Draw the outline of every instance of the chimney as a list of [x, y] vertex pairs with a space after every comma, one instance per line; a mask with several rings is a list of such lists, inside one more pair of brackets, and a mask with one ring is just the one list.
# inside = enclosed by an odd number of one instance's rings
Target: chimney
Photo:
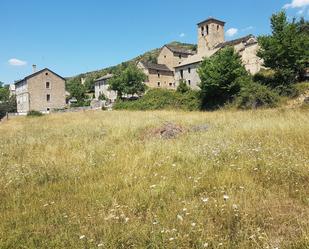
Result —
[[37, 69], [37, 66], [34, 64], [32, 65], [33, 73], [36, 73]]

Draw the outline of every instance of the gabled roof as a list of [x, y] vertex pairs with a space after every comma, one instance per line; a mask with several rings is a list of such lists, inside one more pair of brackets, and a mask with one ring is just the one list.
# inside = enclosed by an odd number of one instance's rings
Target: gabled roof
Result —
[[212, 22], [217, 23], [224, 26], [225, 24], [225, 22], [223, 21], [221, 21], [217, 19], [211, 17], [207, 19], [201, 22], [200, 22], [197, 24], [198, 26], [202, 24], [211, 23]]
[[43, 69], [38, 71], [25, 77], [24, 79], [19, 80], [14, 83], [15, 85], [23, 81], [25, 81], [45, 71], [46, 70], [54, 74], [58, 77], [64, 80], [65, 82], [66, 80], [66, 79], [56, 73], [51, 70], [47, 68], [45, 68]]
[[174, 72], [170, 70], [166, 65], [162, 64], [157, 64], [148, 62], [140, 61], [142, 62], [139, 62], [143, 64], [145, 68], [150, 69], [156, 70], [159, 71]]
[[95, 82], [103, 80], [106, 80], [111, 78], [115, 75], [111, 74], [107, 74], [107, 75], [101, 77], [95, 80]]
[[250, 34], [251, 35], [248, 35], [244, 37], [239, 38], [234, 40], [228, 41], [218, 44], [215, 48], [222, 48], [228, 46], [232, 46], [236, 45], [240, 43], [244, 43], [248, 41], [248, 40], [252, 38], [256, 39], [254, 35]]
[[186, 48], [182, 48], [177, 46], [167, 45], [163, 46], [167, 48], [171, 51], [171, 52], [176, 53], [188, 55], [192, 55], [195, 54], [193, 51], [185, 49]]

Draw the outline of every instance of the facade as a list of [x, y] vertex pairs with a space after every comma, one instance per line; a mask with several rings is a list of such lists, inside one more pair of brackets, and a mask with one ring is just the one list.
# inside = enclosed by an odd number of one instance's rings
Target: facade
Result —
[[47, 68], [42, 70], [34, 73], [15, 83], [15, 88], [17, 105], [17, 109], [18, 113], [26, 113], [32, 110], [43, 112], [48, 112], [54, 109], [60, 109], [66, 107], [65, 88], [65, 79]]
[[117, 98], [117, 92], [115, 91], [109, 90], [109, 87], [108, 80], [112, 78], [113, 76], [112, 74], [108, 74], [100, 78], [95, 81], [95, 99], [98, 100], [99, 100], [100, 96], [105, 96], [109, 102], [115, 102]]
[[257, 56], [257, 52], [259, 48], [257, 40], [253, 35], [249, 35], [235, 40], [229, 41], [225, 41], [224, 34], [224, 27], [225, 23], [219, 20], [213, 19], [215, 18], [210, 18], [198, 24], [198, 49], [197, 54], [189, 57], [180, 64], [175, 67], [175, 77], [176, 85], [178, 85], [181, 80], [186, 81], [193, 89], [197, 89], [200, 83], [200, 79], [197, 72], [197, 69], [204, 58], [208, 58], [215, 54], [219, 50], [227, 46], [232, 46], [240, 55], [244, 65], [248, 72], [255, 74], [261, 70], [262, 66], [262, 60]]
[[174, 72], [167, 67], [166, 65], [162, 64], [156, 64], [145, 62], [138, 62], [137, 67], [143, 71], [147, 77], [147, 79], [145, 83], [148, 87], [153, 88], [159, 88], [176, 89], [174, 78]]

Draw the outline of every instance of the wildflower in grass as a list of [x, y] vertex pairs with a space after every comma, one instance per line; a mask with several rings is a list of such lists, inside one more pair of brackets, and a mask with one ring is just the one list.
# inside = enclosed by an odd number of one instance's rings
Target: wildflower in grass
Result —
[[125, 223], [128, 223], [129, 219], [127, 216], [125, 219]]
[[46, 207], [50, 205], [47, 203], [46, 204], [45, 203], [43, 207]]
[[205, 248], [207, 248], [209, 244], [208, 243], [204, 243], [203, 246]]
[[172, 238], [169, 239], [169, 241], [174, 241], [176, 239], [172, 237]]
[[183, 208], [183, 212], [187, 212], [187, 208]]
[[156, 185], [151, 185], [150, 188], [152, 189], [156, 188]]
[[84, 235], [82, 235], [78, 238], [81, 240], [85, 239], [87, 237]]
[[209, 198], [201, 198], [202, 202], [207, 203], [209, 200]]
[[103, 247], [104, 245], [101, 243], [96, 246], [100, 247]]
[[237, 210], [238, 208], [239, 207], [235, 204], [232, 205], [232, 206], [234, 210]]
[[223, 197], [224, 201], [230, 200], [229, 199], [230, 197], [229, 196], [225, 194]]
[[177, 215], [177, 219], [182, 222], [183, 221], [183, 217], [181, 215]]
[[194, 227], [196, 226], [196, 223], [191, 223], [191, 226]]

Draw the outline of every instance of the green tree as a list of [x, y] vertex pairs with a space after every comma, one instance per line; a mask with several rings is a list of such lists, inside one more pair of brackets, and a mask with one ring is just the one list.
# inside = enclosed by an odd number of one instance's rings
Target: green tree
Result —
[[9, 86], [4, 86], [4, 83], [0, 81], [0, 102], [4, 102], [9, 100], [10, 96], [10, 93]]
[[189, 90], [190, 92], [190, 89], [186, 82], [187, 81], [181, 80], [177, 88], [177, 92], [184, 93], [188, 92]]
[[248, 73], [242, 64], [240, 56], [236, 53], [232, 47], [227, 47], [217, 52], [216, 54], [209, 58], [204, 59], [198, 71], [201, 81], [200, 87], [201, 91], [202, 103], [204, 108], [216, 108], [224, 104], [228, 101], [232, 100], [235, 95], [239, 93], [242, 85], [251, 80]]
[[271, 17], [271, 23], [272, 33], [273, 34], [259, 37], [259, 43], [261, 47], [260, 51], [258, 52], [258, 56], [262, 58], [266, 67], [275, 70], [275, 80], [272, 87], [276, 87], [282, 85], [290, 85], [298, 80], [302, 80], [305, 72], [305, 68], [309, 66], [309, 24], [302, 18], [299, 22], [294, 19], [291, 23], [287, 19], [286, 13], [283, 11], [275, 14]]
[[135, 95], [134, 94], [140, 95], [145, 92], [147, 86], [143, 83], [146, 79], [146, 75], [139, 69], [135, 66], [130, 64], [127, 68], [122, 71], [117, 71], [113, 78], [112, 77], [109, 81], [110, 89], [118, 92], [118, 97], [122, 97], [123, 94]]
[[75, 78], [70, 80], [67, 82], [67, 90], [68, 90], [70, 94], [70, 98], [76, 98], [78, 102], [83, 102], [85, 98], [86, 92], [86, 88], [85, 86], [81, 84], [81, 82], [79, 78]]

